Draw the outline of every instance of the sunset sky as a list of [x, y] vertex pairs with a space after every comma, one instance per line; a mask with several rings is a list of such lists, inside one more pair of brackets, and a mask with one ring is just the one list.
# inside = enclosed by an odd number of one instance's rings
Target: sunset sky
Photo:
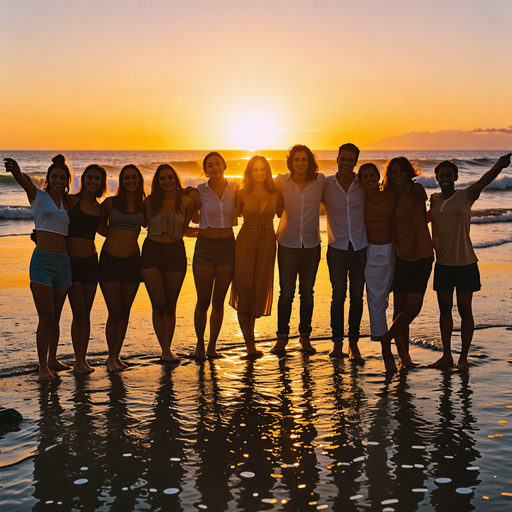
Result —
[[0, 149], [282, 149], [300, 141], [316, 149], [333, 149], [346, 139], [363, 144], [413, 131], [496, 129], [512, 126], [512, 0], [15, 0], [0, 0], [0, 65]]

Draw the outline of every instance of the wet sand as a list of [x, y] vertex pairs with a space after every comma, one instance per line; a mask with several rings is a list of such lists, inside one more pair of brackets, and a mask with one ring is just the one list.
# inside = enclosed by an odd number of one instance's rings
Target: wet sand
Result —
[[[324, 248], [315, 290], [314, 343], [319, 353], [310, 357], [299, 352], [294, 338], [287, 356], [279, 357], [269, 354], [275, 329], [275, 314], [256, 323], [264, 357], [254, 362], [242, 361], [243, 345], [234, 311], [228, 306], [219, 346], [225, 358], [200, 364], [186, 356], [195, 345], [191, 320], [195, 297], [190, 269], [178, 305], [175, 348], [182, 358], [180, 365], [160, 365], [158, 346], [152, 330], [149, 303], [143, 284], [136, 300], [124, 349], [129, 369], [121, 374], [109, 374], [102, 363], [106, 352], [103, 331], [107, 313], [99, 291], [94, 308], [91, 359], [97, 370], [90, 376], [61, 371], [59, 380], [41, 385], [35, 379], [35, 314], [26, 274], [32, 246], [28, 240], [10, 236], [0, 241], [2, 360], [0, 386], [1, 406], [19, 410], [25, 418], [20, 424], [0, 427], [0, 504], [3, 510], [250, 510], [420, 510], [506, 510], [512, 503], [512, 363], [512, 331], [505, 320], [510, 311], [511, 265], [503, 249], [479, 251], [483, 290], [475, 298], [476, 323], [494, 325], [476, 330], [469, 373], [428, 369], [425, 365], [440, 356], [436, 304], [431, 289], [427, 294], [424, 311], [412, 329], [412, 358], [423, 366], [407, 373], [385, 376], [378, 344], [370, 342], [366, 311], [363, 319], [361, 351], [368, 362], [360, 367], [346, 359], [330, 360], [329, 321], [330, 290]], [[70, 312], [67, 304], [63, 316], [60, 352], [67, 363], [73, 361], [69, 332]], [[187, 241], [188, 257], [192, 257], [193, 241]], [[455, 332], [453, 348], [459, 348], [459, 334]], [[291, 328], [299, 322], [295, 310]]]

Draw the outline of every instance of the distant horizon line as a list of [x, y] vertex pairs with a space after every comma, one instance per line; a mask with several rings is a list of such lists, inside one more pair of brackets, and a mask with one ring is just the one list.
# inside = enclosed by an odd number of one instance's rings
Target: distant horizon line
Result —
[[[267, 151], [289, 151], [291, 148], [273, 149], [222, 149], [217, 148], [203, 149], [116, 149], [30, 149], [0, 149], [1, 152], [44, 151], [50, 152], [81, 151], [86, 151], [105, 152], [109, 151], [124, 152], [134, 151], [141, 152], [147, 151], [148, 152], [185, 151], [200, 151], [204, 152], [217, 151], [221, 152], [234, 151], [244, 151], [252, 153]], [[387, 152], [391, 151], [414, 152], [421, 151], [425, 152], [448, 151], [456, 151], [473, 152], [480, 151], [499, 152], [503, 151], [508, 152], [512, 152], [511, 148], [493, 149], [482, 148], [474, 149], [447, 148], [437, 149], [421, 149], [423, 148], [411, 149], [390, 148], [384, 149], [365, 149], [363, 144], [358, 148], [362, 151], [373, 152]], [[338, 151], [338, 147], [330, 149], [319, 149], [311, 148], [312, 151]]]

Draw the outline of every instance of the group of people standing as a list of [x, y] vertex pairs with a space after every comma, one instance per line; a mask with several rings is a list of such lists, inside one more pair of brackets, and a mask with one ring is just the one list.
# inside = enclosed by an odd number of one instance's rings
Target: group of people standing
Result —
[[[332, 288], [331, 321], [333, 347], [330, 357], [343, 357], [343, 341], [345, 336], [344, 303], [349, 289], [348, 354], [357, 363], [365, 362], [358, 348], [365, 282], [372, 340], [381, 343], [385, 370], [397, 370], [390, 343], [394, 338], [402, 368], [416, 367], [409, 354], [409, 325], [420, 312], [436, 251], [434, 285], [439, 301], [443, 357], [429, 366], [438, 367], [453, 365], [451, 346], [453, 293], [456, 289], [458, 309], [462, 319], [462, 349], [457, 365], [462, 371], [468, 367], [467, 356], [474, 328], [471, 304], [473, 292], [480, 289], [477, 261], [469, 236], [471, 206], [483, 190], [510, 162], [510, 154], [504, 156], [474, 184], [463, 190], [454, 190], [459, 171], [451, 161], [441, 162], [434, 171], [442, 192], [432, 195], [427, 215], [425, 189], [413, 180], [418, 173], [405, 157], [393, 158], [386, 166], [382, 184], [377, 166], [366, 162], [354, 173], [360, 150], [351, 143], [339, 147], [336, 175], [321, 175], [314, 153], [303, 144], [292, 147], [287, 157], [288, 172], [273, 179], [269, 161], [258, 155], [249, 160], [241, 185], [225, 179], [226, 163], [220, 152], [210, 152], [202, 162], [207, 181], [196, 188], [184, 187], [177, 172], [167, 163], [157, 167], [147, 196], [143, 175], [132, 163], [121, 168], [117, 193], [101, 202], [107, 188], [106, 169], [94, 163], [84, 170], [78, 192], [70, 195], [71, 173], [62, 154], [53, 158], [43, 190], [39, 190], [13, 159], [5, 158], [5, 166], [27, 193], [35, 221], [36, 246], [30, 265], [30, 285], [39, 318], [36, 337], [39, 363], [39, 380], [54, 380], [57, 371], [68, 368], [56, 358], [61, 310], [68, 294], [73, 315], [71, 332], [76, 361], [73, 370], [81, 374], [94, 371], [85, 358], [90, 335], [90, 313], [99, 282], [108, 310], [106, 333], [109, 354], [105, 364], [110, 372], [119, 372], [127, 367], [119, 356], [126, 333], [131, 307], [141, 281], [145, 283], [152, 304], [154, 329], [165, 361], [179, 361], [171, 348], [176, 321], [176, 305], [188, 265], [182, 236], [197, 236], [192, 268], [197, 294], [194, 321], [197, 343], [193, 356], [198, 359], [221, 357], [215, 348], [223, 321], [225, 297], [231, 284], [230, 305], [236, 309], [249, 358], [259, 357], [254, 334], [255, 319], [271, 313], [276, 252], [279, 271], [280, 292], [277, 309], [277, 340], [270, 352], [278, 354], [286, 351], [297, 278], [299, 282], [300, 307], [299, 342], [305, 354], [316, 353], [311, 341], [314, 287], [321, 252], [319, 222], [320, 209], [325, 208], [328, 239], [327, 260]], [[394, 295], [393, 323], [388, 331], [386, 311], [391, 288]], [[94, 241], [97, 232], [106, 237], [99, 259]], [[141, 254], [138, 238], [142, 225], [148, 228]], [[233, 229], [241, 216], [244, 222], [235, 242]], [[204, 339], [211, 304], [208, 344]], [[280, 217], [278, 229], [274, 233], [274, 216]], [[433, 241], [427, 225], [431, 216]], [[199, 228], [188, 226], [192, 220]]]

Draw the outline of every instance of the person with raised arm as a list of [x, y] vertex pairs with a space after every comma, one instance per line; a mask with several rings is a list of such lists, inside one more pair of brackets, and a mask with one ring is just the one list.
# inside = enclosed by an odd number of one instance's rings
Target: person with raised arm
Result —
[[[388, 331], [386, 312], [388, 305], [388, 296], [391, 289], [393, 279], [395, 262], [395, 253], [393, 241], [393, 218], [395, 198], [394, 193], [389, 190], [383, 190], [380, 185], [380, 172], [374, 163], [365, 163], [358, 169], [358, 177], [366, 192], [365, 207], [365, 220], [368, 240], [367, 259], [365, 269], [365, 278], [368, 310], [370, 319], [371, 341], [381, 341], [382, 336]], [[382, 354], [386, 371], [393, 371], [397, 369], [391, 349], [391, 342], [381, 343]]]
[[39, 364], [38, 381], [51, 381], [57, 377], [54, 372], [70, 368], [57, 359], [56, 355], [60, 332], [60, 317], [67, 293], [72, 284], [70, 259], [67, 252], [66, 239], [68, 232], [69, 219], [65, 200], [71, 184], [71, 174], [63, 155], [57, 155], [48, 169], [43, 190], [38, 189], [26, 174], [22, 173], [18, 164], [14, 159], [4, 158], [5, 170], [11, 173], [20, 186], [26, 191], [34, 219], [37, 238], [36, 246], [30, 262], [30, 286], [39, 319], [36, 334], [37, 351]]
[[[418, 174], [407, 158], [403, 157], [395, 157], [387, 163], [383, 185], [385, 190], [389, 190], [395, 193], [395, 204], [393, 221], [396, 258], [393, 282], [394, 309], [392, 326], [381, 338], [381, 343], [386, 346], [394, 337], [400, 358], [400, 368], [413, 368], [417, 365], [412, 362], [409, 351], [409, 325], [414, 320], [421, 310], [426, 289], [431, 272], [434, 258], [432, 242], [427, 224], [427, 216], [425, 204], [426, 196], [422, 185], [413, 181]], [[418, 201], [418, 195], [423, 199]]]
[[321, 252], [319, 224], [320, 205], [325, 184], [325, 176], [318, 172], [318, 165], [315, 156], [307, 146], [298, 144], [292, 147], [287, 157], [288, 174], [276, 176], [275, 185], [282, 195], [284, 210], [277, 230], [280, 295], [278, 302], [278, 318], [277, 341], [270, 351], [277, 354], [284, 352], [288, 342], [290, 329], [289, 325], [296, 286], [297, 276], [299, 279], [300, 308], [299, 339], [303, 351], [308, 354], [314, 354], [317, 350], [311, 345], [310, 337], [312, 330], [311, 324], [314, 306], [314, 288]]
[[158, 166], [151, 183], [151, 193], [145, 200], [142, 206], [142, 213], [145, 215], [148, 227], [147, 237], [144, 242], [142, 250], [142, 276], [151, 301], [153, 326], [162, 351], [161, 361], [176, 362], [180, 359], [171, 349], [176, 323], [176, 305], [185, 276], [187, 267], [187, 259], [183, 237], [187, 232], [189, 223], [195, 211], [195, 202], [185, 194], [180, 177], [172, 166], [164, 163]]
[[348, 143], [342, 145], [339, 149], [337, 160], [338, 170], [336, 174], [327, 177], [323, 200], [326, 214], [328, 239], [327, 259], [332, 287], [331, 321], [333, 348], [329, 357], [344, 357], [342, 350], [344, 334], [344, 306], [347, 289], [347, 281], [349, 281], [350, 304], [348, 322], [349, 356], [354, 362], [362, 364], [364, 360], [359, 351], [358, 342], [360, 335], [360, 326], [363, 310], [364, 274], [368, 244], [365, 221], [365, 203], [366, 193], [354, 169], [359, 157], [359, 150], [354, 144]]
[[[86, 358], [90, 335], [90, 317], [99, 279], [99, 263], [94, 240], [96, 233], [100, 227], [103, 214], [103, 210], [98, 200], [106, 193], [107, 183], [107, 177], [105, 169], [97, 164], [90, 164], [84, 171], [81, 177], [80, 189], [76, 194], [68, 195], [66, 201], [69, 211], [69, 232], [67, 240], [67, 247], [71, 263], [72, 277], [72, 285], [68, 294], [73, 315], [71, 327], [71, 334], [75, 356], [74, 372], [83, 374], [93, 372], [94, 368], [88, 363]], [[106, 235], [106, 229], [100, 233]]]
[[[193, 259], [193, 270], [197, 296], [197, 300], [194, 316], [194, 323], [197, 341], [194, 357], [199, 360], [222, 357], [215, 348], [223, 321], [225, 297], [232, 280], [235, 261], [235, 241], [232, 227], [238, 224], [235, 209], [236, 195], [240, 185], [225, 179], [224, 175], [227, 165], [221, 154], [217, 152], [209, 152], [203, 160], [203, 170], [209, 180], [199, 186], [188, 195], [195, 203], [195, 207], [199, 212], [199, 231]], [[212, 303], [212, 311], [210, 317], [210, 332], [207, 350], [205, 347], [205, 333], [208, 310]]]
[[275, 216], [281, 217], [283, 206], [281, 193], [275, 187], [269, 162], [263, 156], [254, 156], [248, 163], [244, 175], [242, 186], [237, 195], [236, 204], [236, 215], [244, 217], [244, 223], [236, 239], [234, 276], [231, 288], [230, 305], [237, 310], [238, 320], [247, 346], [247, 358], [256, 358], [263, 354], [255, 348], [255, 318], [270, 315], [272, 307], [276, 243], [273, 221]]
[[108, 310], [108, 317], [106, 325], [106, 336], [109, 353], [106, 363], [109, 372], [118, 372], [123, 370], [128, 366], [120, 358], [120, 353], [126, 334], [131, 308], [141, 281], [141, 266], [140, 249], [138, 243], [138, 236], [145, 219], [141, 209], [146, 193], [142, 174], [136, 165], [128, 164], [123, 167], [120, 173], [118, 189], [115, 196], [109, 197], [103, 202], [108, 228], [107, 236], [102, 249], [99, 262], [99, 277], [100, 285]]
[[453, 329], [453, 294], [455, 289], [457, 300], [457, 307], [461, 320], [461, 337], [462, 347], [457, 364], [458, 370], [468, 370], [468, 354], [474, 331], [474, 320], [472, 310], [473, 293], [481, 289], [477, 259], [470, 238], [471, 207], [483, 191], [500, 173], [504, 169], [510, 165], [511, 157], [510, 153], [500, 157], [496, 164], [476, 182], [464, 189], [455, 189], [455, 183], [458, 178], [458, 168], [454, 163], [445, 160], [435, 167], [435, 177], [442, 191], [432, 195], [430, 201], [433, 241], [436, 254], [436, 260], [434, 272], [434, 289], [437, 293], [440, 315], [440, 328], [443, 347], [443, 357], [427, 366], [438, 368], [453, 366], [453, 359], [451, 351], [451, 337]]

